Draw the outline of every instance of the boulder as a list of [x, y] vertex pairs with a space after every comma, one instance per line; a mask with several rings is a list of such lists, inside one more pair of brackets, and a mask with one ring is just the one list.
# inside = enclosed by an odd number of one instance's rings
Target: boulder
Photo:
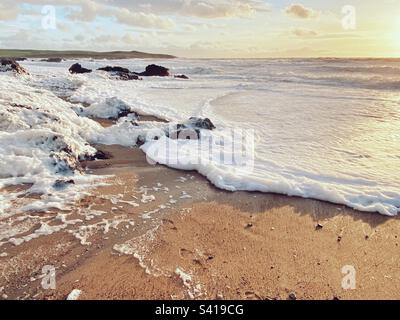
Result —
[[88, 161], [103, 160], [107, 160], [112, 158], [112, 157], [111, 153], [102, 151], [101, 150], [97, 150], [95, 154], [90, 156], [88, 156], [84, 159]]
[[189, 77], [183, 74], [179, 74], [181, 75], [175, 75], [174, 78], [183, 79], [188, 80], [189, 78]]
[[138, 74], [141, 76], [156, 76], [163, 77], [170, 76], [169, 69], [168, 69], [164, 67], [152, 64], [152, 65], [147, 66], [145, 72]]
[[118, 80], [128, 81], [131, 80], [143, 80], [136, 74], [131, 72], [127, 73], [122, 72], [118, 72], [114, 74]]
[[17, 74], [28, 74], [28, 72], [17, 62], [13, 59], [0, 59], [0, 72], [4, 72], [11, 71]]
[[92, 70], [84, 68], [78, 63], [76, 63], [70, 67], [69, 72], [72, 74], [78, 74], [91, 73], [92, 71]]
[[178, 124], [169, 129], [167, 136], [172, 139], [195, 140], [200, 139], [200, 130], [212, 130], [216, 129], [216, 128], [209, 118], [201, 118], [191, 117], [187, 122], [182, 124]]
[[209, 118], [201, 118], [191, 117], [189, 120], [189, 122], [193, 127], [201, 129], [212, 130], [216, 129], [215, 125], [213, 124]]
[[119, 120], [117, 119], [130, 116], [135, 120], [133, 121], [138, 121], [140, 118], [139, 114], [134, 111], [129, 110], [131, 109], [125, 109], [127, 110], [122, 110], [118, 113], [117, 117], [110, 117], [109, 120]]
[[97, 70], [111, 73], [112, 76], [116, 77], [116, 79], [125, 81], [134, 80], [141, 80], [141, 78], [135, 73], [130, 71], [129, 69], [117, 66], [108, 66], [101, 68], [97, 69]]

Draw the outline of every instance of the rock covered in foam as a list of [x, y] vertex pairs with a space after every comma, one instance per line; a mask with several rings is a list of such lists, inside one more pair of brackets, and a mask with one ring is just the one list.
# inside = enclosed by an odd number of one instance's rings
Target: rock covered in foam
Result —
[[211, 121], [209, 118], [203, 118], [191, 117], [186, 123], [174, 125], [172, 129], [170, 129], [168, 133], [168, 137], [172, 139], [188, 140], [199, 139], [200, 137], [200, 130], [212, 130], [216, 129], [215, 125]]
[[28, 74], [28, 72], [17, 62], [13, 59], [0, 59], [0, 72], [6, 72], [11, 71], [17, 74]]
[[133, 122], [139, 120], [139, 115], [127, 104], [122, 100], [115, 97], [111, 97], [113, 98], [108, 98], [101, 102], [93, 104], [87, 107], [82, 110], [82, 114], [89, 117], [105, 119], [116, 120], [120, 118], [129, 116]]
[[191, 117], [188, 122], [190, 126], [201, 129], [212, 130], [216, 129], [215, 125], [213, 124], [209, 118], [203, 118]]

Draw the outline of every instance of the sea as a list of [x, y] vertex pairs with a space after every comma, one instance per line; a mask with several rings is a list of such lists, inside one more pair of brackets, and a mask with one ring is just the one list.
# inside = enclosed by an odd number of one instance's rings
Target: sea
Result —
[[[211, 131], [202, 129], [200, 139], [173, 140], [166, 136], [149, 139], [141, 147], [150, 160], [181, 170], [196, 170], [217, 187], [232, 192], [245, 190], [281, 194], [326, 201], [362, 211], [396, 216], [400, 211], [400, 59], [333, 59], [267, 59], [245, 60], [208, 59], [134, 60], [70, 60], [57, 63], [29, 60], [20, 63], [31, 74], [24, 76], [16, 76], [8, 72], [0, 72], [0, 187], [29, 183], [30, 191], [47, 195], [33, 203], [27, 203], [23, 210], [34, 210], [52, 207], [63, 208], [77, 199], [96, 178], [81, 172], [66, 172], [62, 167], [72, 159], [60, 161], [66, 150], [76, 159], [95, 153], [94, 144], [118, 144], [128, 147], [136, 147], [138, 135], [146, 136], [151, 131], [165, 129], [166, 124], [150, 123], [137, 126], [130, 118], [121, 119], [112, 127], [104, 128], [90, 118], [112, 116], [125, 105], [133, 111], [167, 120], [173, 124], [185, 123], [190, 117], [209, 118], [217, 129]], [[152, 63], [169, 68], [172, 75], [185, 74], [188, 80], [171, 77], [145, 77], [140, 81], [119, 81], [97, 68], [109, 65], [126, 67], [139, 73]], [[17, 194], [0, 192], [0, 215], [7, 215]], [[67, 190], [54, 191], [54, 181], [66, 176], [74, 176], [76, 183]], [[77, 61], [94, 72], [87, 74], [71, 75], [67, 69]]]

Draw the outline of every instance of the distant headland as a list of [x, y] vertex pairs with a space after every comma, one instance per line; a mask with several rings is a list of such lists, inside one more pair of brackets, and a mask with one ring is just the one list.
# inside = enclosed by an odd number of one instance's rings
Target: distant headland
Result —
[[148, 53], [136, 51], [117, 51], [107, 52], [85, 51], [73, 50], [75, 51], [66, 51], [44, 50], [24, 50], [4, 49], [0, 49], [0, 57], [7, 58], [51, 58], [74, 59], [88, 58], [97, 59], [135, 59], [133, 58], [144, 59], [148, 58], [155, 59], [172, 59], [177, 57], [165, 54], [158, 54]]

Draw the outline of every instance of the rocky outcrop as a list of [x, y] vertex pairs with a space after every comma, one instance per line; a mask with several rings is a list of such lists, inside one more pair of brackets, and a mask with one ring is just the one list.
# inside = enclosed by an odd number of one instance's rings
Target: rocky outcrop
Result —
[[111, 72], [126, 73], [130, 73], [130, 71], [129, 69], [117, 66], [107, 66], [98, 69], [96, 69], [100, 71]]
[[181, 75], [174, 75], [174, 78], [183, 79], [187, 80], [188, 78], [189, 80], [189, 77], [183, 74], [179, 74]]
[[115, 73], [114, 76], [119, 80], [125, 81], [134, 80], [142, 80], [137, 74], [133, 73], [128, 73], [118, 72], [120, 73]]
[[148, 66], [147, 66], [145, 71], [139, 74], [141, 76], [154, 76], [165, 77], [170, 76], [169, 69], [164, 67], [153, 64]]
[[92, 70], [84, 68], [78, 63], [76, 63], [70, 67], [69, 72], [72, 74], [78, 74], [91, 73], [92, 71]]
[[141, 78], [135, 73], [130, 71], [129, 69], [117, 66], [109, 66], [101, 68], [97, 69], [100, 71], [104, 71], [109, 73], [114, 77], [119, 80], [127, 81], [132, 80], [141, 80]]
[[6, 72], [11, 71], [17, 74], [29, 74], [20, 64], [13, 59], [0, 59], [0, 72]]
[[200, 138], [200, 130], [212, 130], [216, 129], [216, 128], [209, 118], [203, 118], [191, 117], [187, 122], [182, 124], [178, 124], [171, 128], [167, 134], [168, 137], [172, 139], [178, 139], [195, 140]]
[[208, 130], [212, 130], [216, 129], [215, 125], [213, 124], [209, 118], [203, 118], [191, 117], [189, 120], [189, 125], [196, 128], [204, 129]]

